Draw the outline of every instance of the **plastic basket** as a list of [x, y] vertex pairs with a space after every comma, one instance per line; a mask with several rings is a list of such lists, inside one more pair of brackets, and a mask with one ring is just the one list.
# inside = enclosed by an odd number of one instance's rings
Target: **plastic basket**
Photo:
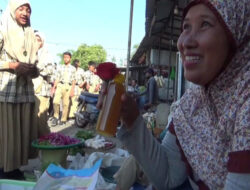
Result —
[[58, 164], [65, 168], [66, 166], [66, 160], [68, 152], [68, 150], [66, 149], [59, 149], [51, 150], [41, 149], [41, 155], [42, 167], [42, 171], [45, 170], [50, 163], [54, 163], [54, 164], [58, 165]]
[[0, 180], [0, 190], [32, 190], [34, 187], [36, 183], [34, 182], [21, 181], [13, 180]]
[[84, 139], [80, 139], [79, 138], [80, 142], [76, 144], [64, 145], [59, 146], [47, 145], [40, 145], [38, 144], [38, 140], [34, 140], [32, 143], [32, 146], [40, 150], [41, 151], [41, 155], [42, 167], [41, 169], [43, 173], [50, 163], [54, 163], [54, 164], [58, 165], [58, 164], [65, 168], [66, 166], [66, 160], [68, 153], [69, 149], [72, 148], [79, 146], [82, 146], [84, 143]]
[[32, 143], [32, 146], [38, 149], [52, 150], [63, 149], [69, 149], [74, 147], [79, 146], [84, 144], [84, 139], [80, 139], [79, 138], [80, 142], [76, 144], [64, 145], [57, 146], [49, 145], [40, 145], [38, 144], [38, 140], [34, 140]]

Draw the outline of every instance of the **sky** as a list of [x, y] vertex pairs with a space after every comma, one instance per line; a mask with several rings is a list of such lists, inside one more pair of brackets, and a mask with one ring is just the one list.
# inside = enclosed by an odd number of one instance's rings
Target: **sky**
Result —
[[[119, 65], [122, 59], [126, 63], [128, 44], [129, 23], [130, 11], [130, 0], [30, 0], [32, 10], [31, 19], [31, 24], [32, 28], [40, 31], [45, 34], [46, 42], [50, 53], [54, 59], [55, 63], [59, 61], [57, 54], [69, 50], [77, 50], [77, 47], [82, 44], [93, 45], [101, 45], [107, 52], [107, 61], [111, 61], [112, 57], [114, 57]], [[131, 51], [133, 51], [133, 45], [140, 43], [145, 34], [145, 8], [146, 0], [134, 0], [133, 23], [131, 45]], [[0, 0], [0, 9], [5, 10], [8, 0]]]

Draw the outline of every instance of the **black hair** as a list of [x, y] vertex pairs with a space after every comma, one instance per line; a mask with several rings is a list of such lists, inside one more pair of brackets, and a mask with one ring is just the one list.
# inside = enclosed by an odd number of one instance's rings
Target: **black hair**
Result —
[[80, 62], [78, 61], [80, 60], [76, 59], [73, 61], [73, 64], [76, 64]]
[[77, 59], [76, 58], [73, 62], [73, 66], [76, 67], [76, 66], [80, 61]]
[[130, 81], [135, 81], [137, 83], [138, 82], [137, 79], [133, 79]]
[[97, 64], [95, 63], [97, 62], [92, 61], [89, 61], [88, 64], [90, 66], [94, 66], [95, 68]]
[[152, 68], [148, 68], [145, 72], [146, 73], [150, 73], [153, 77], [154, 75], [154, 70]]
[[63, 55], [69, 55], [71, 57], [72, 56], [70, 52], [64, 52]]

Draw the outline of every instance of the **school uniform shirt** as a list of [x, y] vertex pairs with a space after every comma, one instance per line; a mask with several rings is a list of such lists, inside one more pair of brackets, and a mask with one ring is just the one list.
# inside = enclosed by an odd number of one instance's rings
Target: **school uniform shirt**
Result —
[[84, 79], [85, 73], [83, 69], [79, 67], [78, 69], [77, 67], [76, 73], [76, 77], [75, 75], [76, 80], [76, 84], [74, 93], [76, 97], [77, 96], [80, 95], [80, 94], [82, 90], [83, 89], [79, 88], [79, 85], [83, 84], [85, 77]]
[[75, 67], [69, 64], [67, 65], [63, 65], [58, 69], [58, 73], [57, 78], [58, 79], [60, 83], [65, 84], [70, 84], [70, 85], [72, 84], [75, 79], [76, 81], [76, 71]]
[[88, 92], [94, 94], [98, 94], [99, 92], [100, 91], [95, 91], [96, 86], [99, 84], [101, 84], [102, 81], [99, 76], [88, 70], [88, 71], [85, 72], [85, 78], [87, 82], [90, 86], [90, 89], [89, 87]]

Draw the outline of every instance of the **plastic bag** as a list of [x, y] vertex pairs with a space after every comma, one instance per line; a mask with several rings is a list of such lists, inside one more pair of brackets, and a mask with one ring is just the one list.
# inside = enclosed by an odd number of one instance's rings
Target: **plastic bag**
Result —
[[99, 169], [101, 165], [102, 160], [100, 158], [94, 165], [93, 167], [78, 170], [66, 169], [60, 167], [53, 164], [50, 164], [41, 177], [34, 188], [34, 190], [72, 190], [79, 189], [94, 190], [96, 186], [97, 181], [99, 172]]
[[[74, 169], [87, 168], [92, 167], [94, 163], [96, 163], [97, 160], [102, 159], [101, 169], [115, 166], [119, 166], [120, 167], [123, 162], [129, 154], [127, 151], [121, 149], [117, 149], [113, 152], [115, 153], [109, 153], [95, 152], [89, 155], [84, 157], [79, 154], [78, 154], [73, 158], [71, 163], [69, 166], [69, 168]], [[114, 190], [116, 186], [115, 184], [111, 183], [107, 183], [103, 177], [100, 173], [99, 174], [96, 187], [95, 189], [98, 190]]]
[[127, 151], [123, 151], [122, 149], [118, 149], [114, 152], [116, 153], [109, 153], [95, 152], [89, 155], [84, 157], [79, 154], [76, 155], [72, 160], [68, 168], [71, 169], [78, 169], [89, 168], [93, 166], [99, 159], [102, 159], [102, 162], [101, 167], [103, 168], [113, 166], [121, 166], [123, 162], [126, 158], [129, 155]]

